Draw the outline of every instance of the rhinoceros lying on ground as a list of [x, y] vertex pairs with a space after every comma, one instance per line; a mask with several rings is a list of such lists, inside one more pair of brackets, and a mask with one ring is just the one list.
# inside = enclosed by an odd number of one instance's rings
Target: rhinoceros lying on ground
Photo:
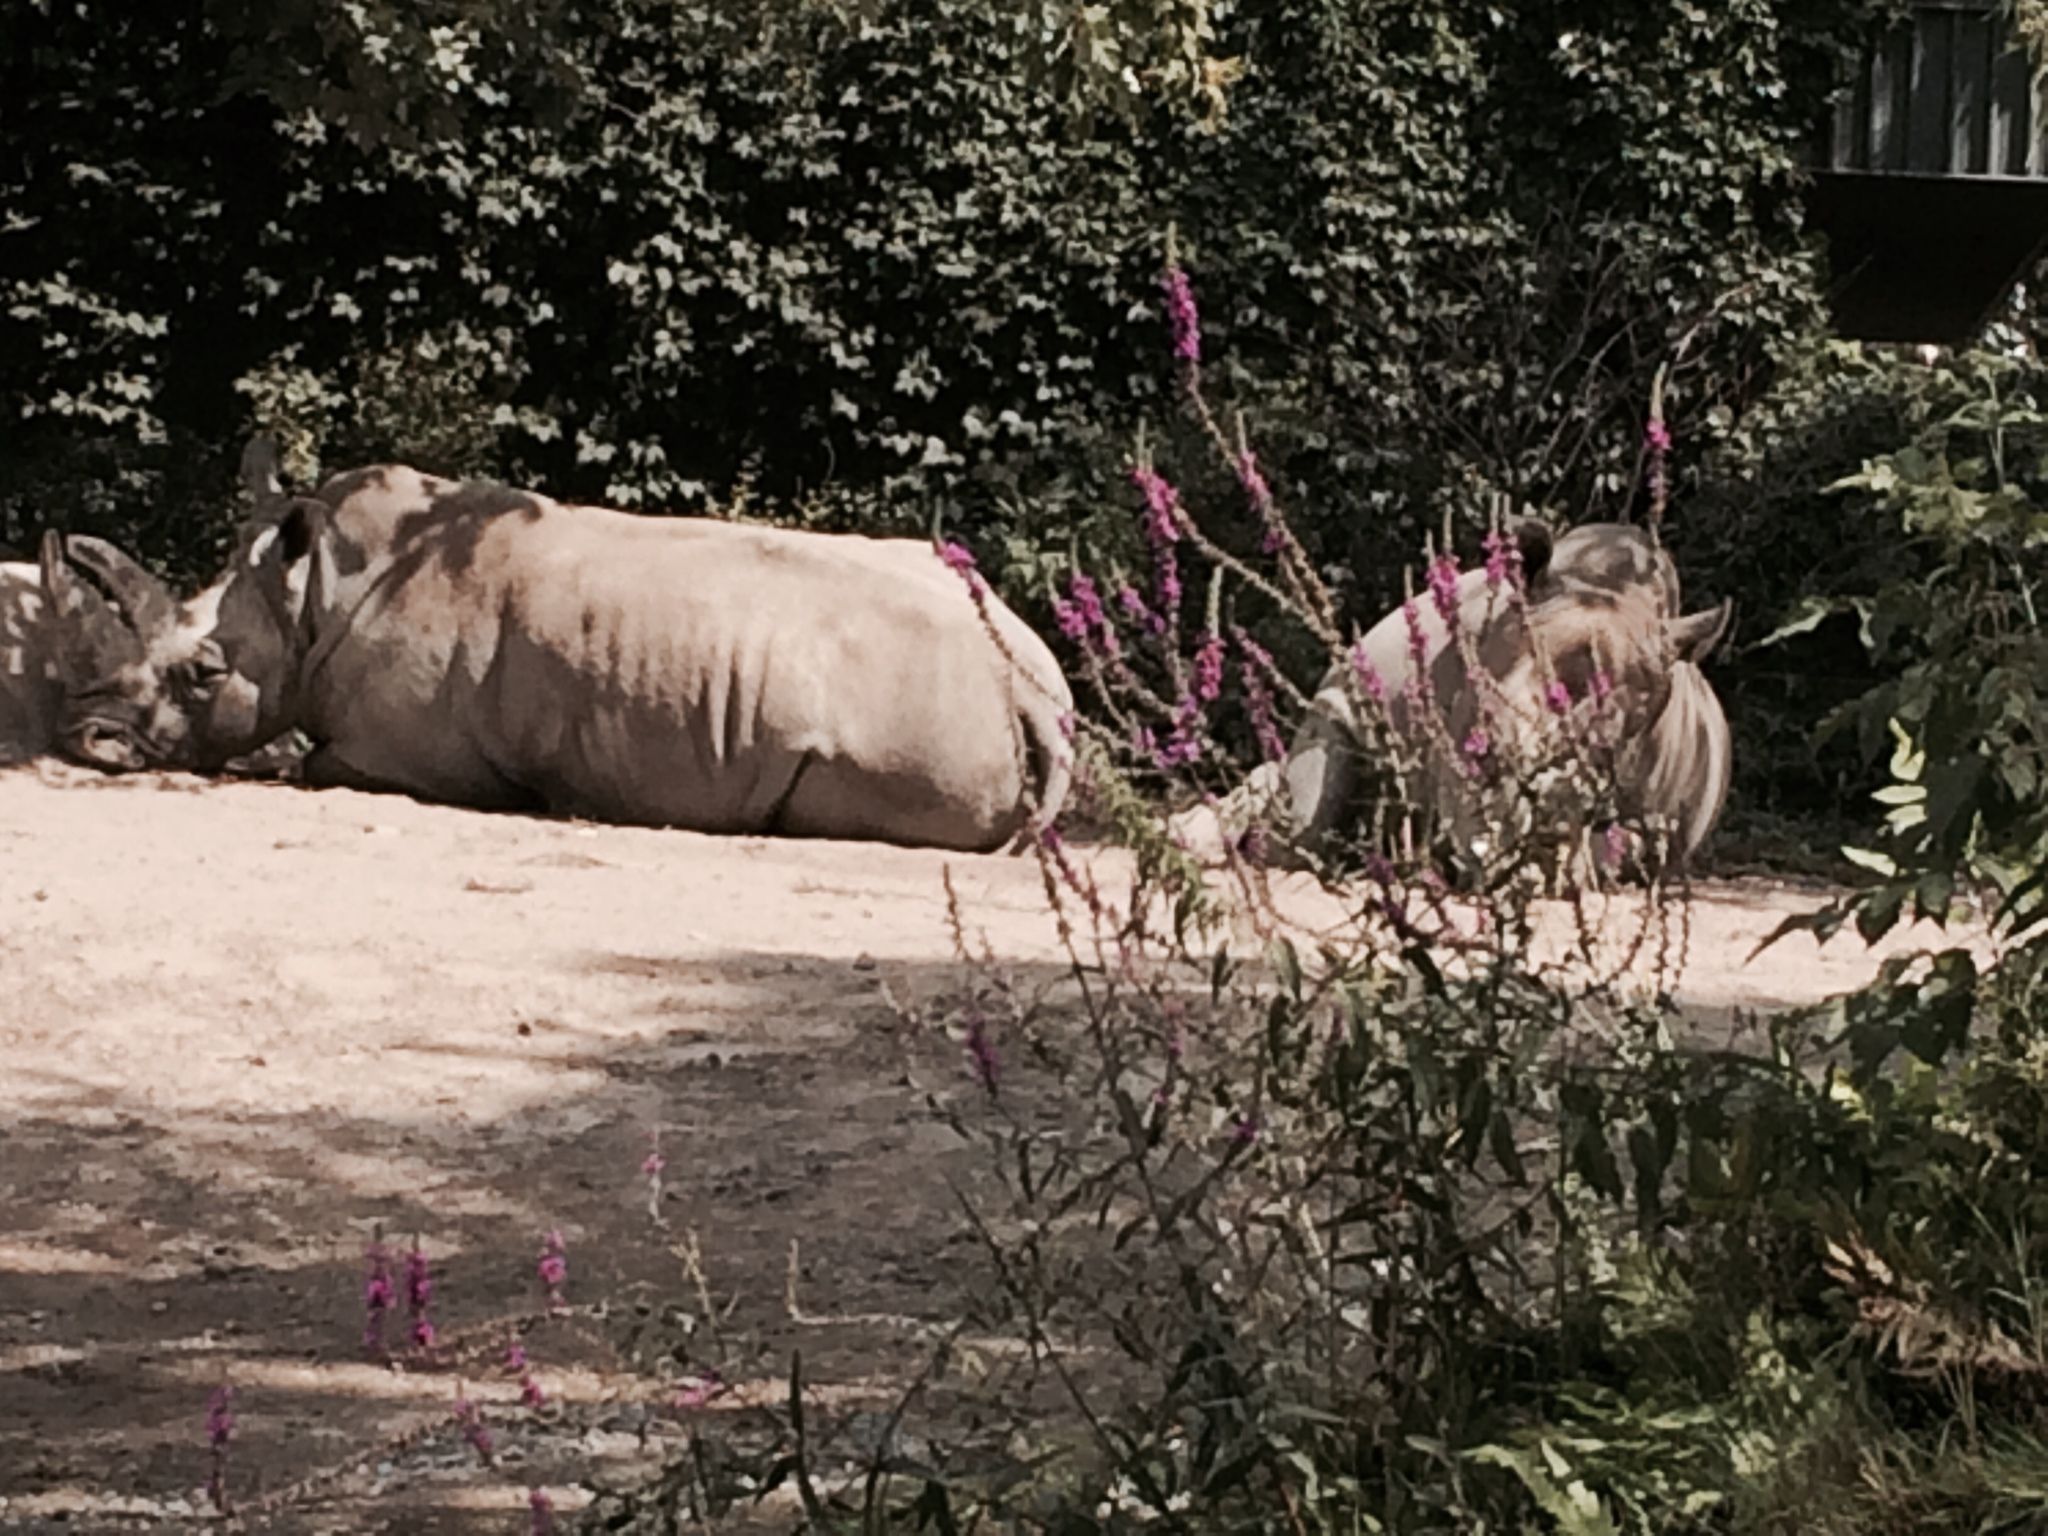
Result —
[[152, 668], [126, 688], [134, 728], [119, 751], [80, 733], [93, 678], [67, 672], [64, 745], [92, 762], [210, 768], [294, 726], [316, 743], [303, 768], [308, 783], [388, 790], [479, 808], [534, 809], [715, 832], [857, 838], [972, 850], [992, 850], [1061, 808], [1072, 767], [1061, 724], [1072, 695], [1050, 648], [990, 593], [985, 600], [997, 645], [964, 581], [928, 545], [569, 506], [505, 487], [444, 481], [392, 464], [339, 475], [313, 496], [263, 507], [226, 573], [186, 606]]
[[[1460, 761], [1461, 746], [1479, 729], [1495, 758], [1530, 752], [1563, 718], [1551, 707], [1550, 684], [1561, 680], [1580, 712], [1596, 672], [1614, 685], [1602, 718], [1615, 750], [1616, 785], [1626, 814], [1664, 819], [1674, 830], [1673, 853], [1688, 857], [1704, 843], [1725, 804], [1732, 759], [1727, 721], [1700, 667], [1726, 631], [1732, 605], [1681, 617], [1677, 574], [1668, 554], [1641, 528], [1591, 523], [1551, 540], [1533, 523], [1518, 528], [1529, 601], [1518, 609], [1481, 569], [1461, 574], [1455, 592], [1456, 625], [1480, 663], [1478, 686], [1467, 675], [1463, 652], [1428, 596], [1420, 600], [1421, 658], [1438, 723], [1411, 718], [1409, 683], [1417, 668], [1406, 615], [1398, 608], [1373, 627], [1353, 651], [1379, 680], [1393, 727], [1421, 749], [1409, 793], [1444, 813], [1462, 845], [1484, 836], [1485, 800], [1474, 793], [1472, 763]], [[1347, 660], [1324, 675], [1282, 769], [1254, 782], [1253, 795], [1280, 799], [1283, 824], [1298, 845], [1312, 848], [1334, 830], [1351, 794], [1361, 733], [1359, 665]]]
[[[161, 581], [108, 542], [88, 536], [50, 535], [45, 538], [43, 559], [66, 566], [62, 603], [49, 602], [43, 566], [26, 562], [0, 562], [0, 765], [20, 764], [55, 748], [62, 693], [59, 678], [65, 673], [110, 680], [134, 676], [147, 664], [145, 635], [164, 636], [177, 611], [172, 593]], [[90, 691], [79, 700], [78, 729], [83, 736], [97, 732], [94, 695]], [[122, 614], [133, 614], [134, 624], [122, 621]]]

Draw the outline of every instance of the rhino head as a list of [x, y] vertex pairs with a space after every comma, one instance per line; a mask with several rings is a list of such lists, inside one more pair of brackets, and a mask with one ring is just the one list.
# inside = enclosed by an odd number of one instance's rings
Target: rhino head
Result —
[[[59, 697], [54, 745], [69, 757], [108, 771], [134, 770], [162, 762], [162, 744], [177, 737], [175, 709], [166, 661], [177, 646], [180, 608], [169, 587], [113, 545], [96, 537], [47, 532], [40, 550], [40, 571], [49, 659], [55, 667]], [[195, 651], [190, 662], [203, 669], [205, 658]]]
[[60, 688], [58, 749], [90, 765], [113, 771], [158, 767], [216, 769], [272, 740], [293, 724], [303, 598], [312, 539], [326, 506], [285, 496], [276, 476], [274, 449], [259, 438], [244, 456], [244, 477], [256, 493], [257, 507], [226, 570], [208, 587], [181, 605], [162, 584], [117, 550], [97, 539], [49, 534], [42, 548], [42, 582], [55, 633]]
[[300, 669], [310, 637], [305, 601], [315, 542], [329, 509], [317, 499], [294, 499], [264, 508], [246, 529], [226, 570], [188, 605], [188, 625], [173, 651], [173, 666], [184, 668], [177, 697], [177, 730], [189, 766], [212, 770], [267, 744], [297, 723]]

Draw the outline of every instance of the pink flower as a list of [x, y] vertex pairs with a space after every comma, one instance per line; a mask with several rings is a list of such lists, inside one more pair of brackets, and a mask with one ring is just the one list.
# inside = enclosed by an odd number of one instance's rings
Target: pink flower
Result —
[[1364, 642], [1360, 641], [1352, 650], [1350, 657], [1353, 672], [1364, 694], [1375, 702], [1385, 702], [1385, 683], [1366, 651]]
[[529, 1497], [531, 1520], [530, 1536], [552, 1536], [555, 1529], [552, 1502], [545, 1490], [537, 1487], [531, 1490]]
[[493, 1459], [493, 1437], [484, 1422], [479, 1407], [466, 1397], [462, 1386], [458, 1382], [453, 1416], [457, 1424], [463, 1428], [465, 1438], [477, 1453], [482, 1464], [489, 1466]]
[[1203, 712], [1200, 704], [1192, 695], [1183, 698], [1176, 709], [1173, 726], [1164, 747], [1153, 745], [1152, 752], [1155, 764], [1162, 772], [1170, 772], [1175, 768], [1199, 761], [1202, 754], [1202, 741], [1200, 730]]
[[1077, 572], [1070, 577], [1068, 601], [1054, 600], [1055, 617], [1063, 634], [1077, 643], [1088, 643], [1092, 639], [1103, 655], [1114, 659], [1119, 653], [1119, 643], [1097, 588], [1089, 576]]
[[1175, 547], [1182, 536], [1178, 494], [1172, 486], [1148, 466], [1140, 465], [1132, 470], [1132, 479], [1144, 495], [1147, 507], [1145, 533], [1153, 554], [1155, 601], [1158, 613], [1147, 620], [1155, 633], [1165, 632], [1168, 617], [1178, 612], [1183, 597]]
[[225, 1514], [231, 1512], [227, 1483], [228, 1447], [235, 1432], [235, 1421], [232, 1409], [233, 1388], [224, 1383], [210, 1395], [207, 1406], [206, 1423], [210, 1454], [210, 1466], [206, 1489], [210, 1501], [218, 1512]]
[[546, 1393], [531, 1372], [526, 1372], [521, 1379], [521, 1400], [528, 1408], [535, 1409], [543, 1407], [547, 1401]]
[[1194, 698], [1204, 704], [1214, 702], [1220, 694], [1224, 676], [1225, 647], [1222, 636], [1209, 632], [1203, 638], [1194, 659]]
[[511, 1373], [524, 1373], [529, 1367], [529, 1358], [523, 1344], [516, 1337], [508, 1341], [505, 1353], [505, 1369]]
[[415, 1313], [427, 1311], [433, 1290], [430, 1266], [417, 1237], [406, 1261], [406, 1290], [409, 1309]]
[[391, 1276], [388, 1251], [380, 1241], [373, 1240], [364, 1251], [370, 1269], [365, 1280], [363, 1297], [366, 1316], [363, 1344], [366, 1353], [374, 1356], [383, 1353], [385, 1316], [395, 1306], [396, 1294]]
[[1461, 749], [1465, 757], [1475, 762], [1483, 760], [1490, 753], [1491, 743], [1488, 735], [1482, 728], [1474, 728], [1467, 736], [1462, 744]]
[[1199, 363], [1200, 343], [1199, 318], [1190, 281], [1178, 264], [1169, 266], [1163, 278], [1168, 314], [1173, 334], [1175, 355], [1180, 360], [1191, 365]]
[[1661, 456], [1671, 449], [1673, 440], [1667, 427], [1661, 418], [1654, 418], [1648, 424], [1645, 435], [1646, 442], [1652, 453]]
[[1427, 571], [1427, 586], [1436, 610], [1448, 626], [1454, 622], [1458, 609], [1458, 586], [1459, 568], [1456, 560], [1450, 553], [1444, 553], [1432, 560]]
[[429, 1263], [417, 1236], [406, 1259], [405, 1278], [406, 1296], [411, 1319], [410, 1337], [413, 1344], [422, 1351], [432, 1350], [437, 1334], [429, 1315], [429, 1307], [434, 1287]]
[[1603, 867], [1612, 870], [1620, 867], [1628, 850], [1629, 836], [1619, 823], [1610, 823], [1604, 830], [1598, 856]]
[[562, 1310], [567, 1306], [561, 1293], [568, 1273], [565, 1244], [559, 1230], [551, 1230], [546, 1235], [543, 1248], [536, 1265], [537, 1274], [547, 1293], [547, 1300], [551, 1309]]
[[985, 1020], [977, 1007], [970, 1013], [966, 1036], [966, 1048], [975, 1074], [985, 1091], [993, 1098], [997, 1090], [999, 1059], [988, 1034]]
[[1148, 539], [1155, 544], [1174, 544], [1181, 538], [1179, 496], [1173, 486], [1148, 466], [1140, 465], [1131, 470], [1131, 479], [1145, 497], [1147, 514], [1145, 529]]
[[1232, 1114], [1232, 1140], [1238, 1145], [1250, 1145], [1258, 1139], [1261, 1129], [1257, 1117], [1243, 1112]]
[[679, 1384], [672, 1402], [673, 1408], [678, 1411], [686, 1411], [702, 1407], [722, 1390], [722, 1380], [717, 1370], [707, 1370], [699, 1374], [684, 1378]]
[[1420, 608], [1414, 598], [1407, 598], [1401, 607], [1407, 632], [1409, 652], [1419, 676], [1427, 658], [1428, 650], [1428, 638], [1422, 622]]
[[1246, 695], [1247, 706], [1262, 753], [1268, 761], [1283, 761], [1287, 755], [1286, 744], [1275, 722], [1273, 697], [1267, 682], [1268, 675], [1277, 675], [1273, 659], [1265, 649], [1241, 629], [1233, 629], [1233, 636], [1244, 656], [1240, 664], [1240, 674]]
[[1269, 486], [1250, 449], [1245, 449], [1238, 457], [1236, 464], [1238, 478], [1260, 520], [1264, 531], [1261, 544], [1262, 552], [1270, 555], [1279, 551], [1285, 543], [1285, 536]]
[[1518, 544], [1501, 529], [1488, 532], [1484, 542], [1486, 554], [1486, 578], [1489, 588], [1497, 588], [1506, 579], [1518, 587], [1521, 583], [1523, 574], [1521, 550]]
[[978, 572], [974, 557], [968, 549], [955, 541], [939, 541], [936, 546], [939, 556], [946, 565], [960, 575], [967, 584], [971, 593], [979, 598], [984, 590], [984, 584]]
[[1552, 712], [1561, 716], [1569, 713], [1572, 703], [1571, 694], [1567, 685], [1561, 681], [1553, 681], [1545, 691], [1545, 702]]
[[1596, 704], [1603, 704], [1614, 693], [1614, 683], [1610, 674], [1605, 669], [1595, 671], [1590, 681], [1589, 688], [1590, 696]]

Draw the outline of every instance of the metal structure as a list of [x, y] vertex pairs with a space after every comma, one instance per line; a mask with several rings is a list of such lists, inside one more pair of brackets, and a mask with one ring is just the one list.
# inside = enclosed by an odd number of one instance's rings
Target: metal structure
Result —
[[1999, 8], [1982, 0], [1917, 0], [1908, 19], [1873, 42], [1821, 128], [1808, 207], [1812, 222], [1828, 239], [1837, 333], [1857, 340], [1960, 344], [1975, 336], [2048, 244], [2048, 80], [2016, 43]]

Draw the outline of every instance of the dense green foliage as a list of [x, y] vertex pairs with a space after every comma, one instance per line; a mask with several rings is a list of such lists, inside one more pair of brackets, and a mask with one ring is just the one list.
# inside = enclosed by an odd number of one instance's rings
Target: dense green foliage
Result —
[[0, 170], [0, 405], [12, 422], [0, 489], [0, 540], [55, 522], [100, 528], [190, 569], [208, 561], [240, 436], [258, 418], [296, 432], [301, 472], [391, 454], [656, 509], [701, 507], [745, 478], [776, 501], [859, 522], [963, 526], [1001, 564], [1028, 562], [1096, 515], [1132, 432], [1156, 412], [1157, 242], [1178, 221], [1234, 398], [1259, 414], [1272, 472], [1322, 553], [1354, 560], [1372, 607], [1396, 586], [1392, 563], [1445, 508], [1473, 518], [1492, 488], [1582, 514], [1627, 502], [1651, 371], [1675, 365], [1671, 412], [1685, 464], [1706, 446], [1744, 368], [1811, 330], [1816, 298], [1791, 173], [1834, 47], [1871, 7], [1855, 0], [1749, 0], [1737, 5], [1251, 3], [1216, 18], [1212, 54], [1243, 63], [1221, 115], [1158, 108], [1076, 133], [1060, 99], [1043, 92], [1044, 19], [962, 0], [890, 0], [851, 11], [603, 0], [448, 0], [431, 8], [305, 0], [272, 14], [226, 0], [155, 6], [23, 5], [1, 19]]

